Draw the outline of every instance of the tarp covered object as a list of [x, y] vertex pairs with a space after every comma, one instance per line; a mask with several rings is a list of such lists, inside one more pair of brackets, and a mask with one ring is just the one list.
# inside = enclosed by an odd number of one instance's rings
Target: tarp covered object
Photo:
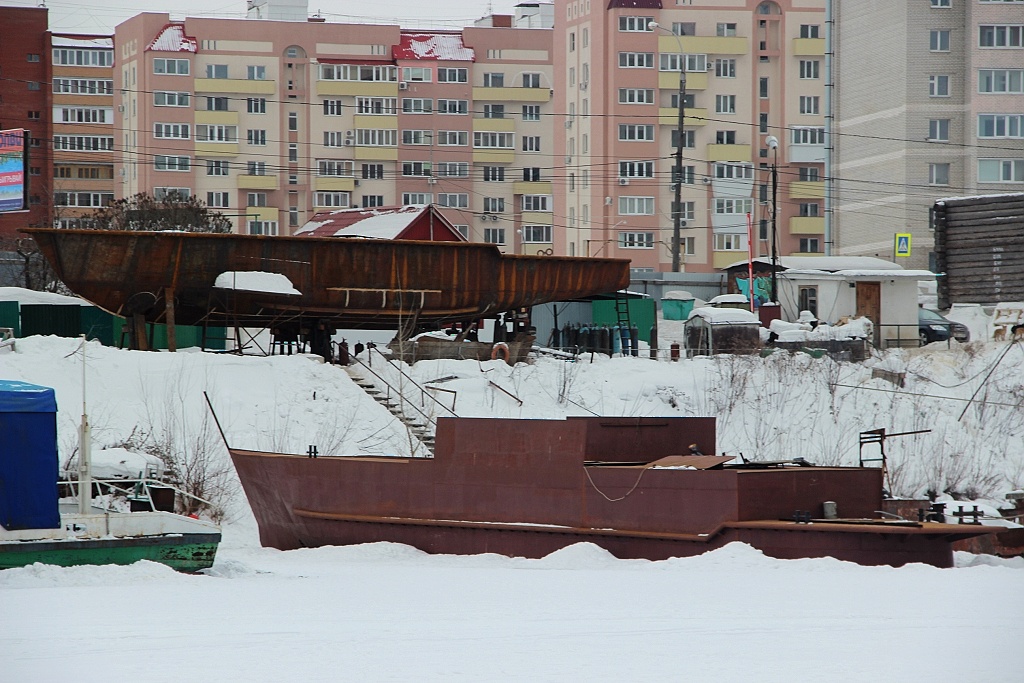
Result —
[[0, 380], [0, 525], [9, 530], [47, 528], [58, 528], [60, 524], [57, 483], [58, 469], [56, 422], [56, 403], [53, 389], [17, 381]]

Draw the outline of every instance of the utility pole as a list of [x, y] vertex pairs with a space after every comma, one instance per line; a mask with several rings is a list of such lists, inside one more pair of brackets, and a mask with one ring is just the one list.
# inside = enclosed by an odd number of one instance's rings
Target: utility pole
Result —
[[772, 194], [771, 227], [771, 257], [772, 261], [771, 284], [771, 296], [773, 302], [778, 302], [777, 287], [778, 254], [777, 215], [777, 195], [778, 185], [777, 162], [779, 140], [774, 136], [767, 136], [766, 141], [767, 147], [773, 151], [773, 158], [771, 168]]
[[678, 97], [677, 145], [675, 150], [674, 177], [673, 235], [672, 240], [672, 272], [681, 272], [681, 230], [682, 224], [681, 217], [682, 153], [684, 142], [685, 107], [686, 89], [686, 59], [680, 38], [672, 31], [660, 25], [656, 22], [649, 22], [648, 28], [666, 31], [675, 37], [679, 48], [679, 69], [680, 75]]

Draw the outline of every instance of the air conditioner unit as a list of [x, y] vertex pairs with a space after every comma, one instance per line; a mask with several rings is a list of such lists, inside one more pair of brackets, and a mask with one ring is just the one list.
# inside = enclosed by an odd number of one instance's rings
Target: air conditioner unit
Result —
[[399, 82], [398, 87], [399, 90], [408, 90], [409, 86], [410, 85], [406, 82]]
[[588, 82], [580, 82], [579, 87], [580, 90], [586, 91], [588, 87]]
[[703, 181], [704, 184], [711, 184], [712, 182], [712, 178], [710, 177], [704, 177], [702, 181]]
[[620, 178], [619, 177], [618, 182], [620, 186], [624, 186], [629, 185], [629, 179], [627, 178]]
[[123, 112], [125, 110], [125, 106], [123, 105], [118, 105], [118, 110], [119, 112]]
[[354, 185], [355, 187], [359, 187], [360, 185], [360, 180], [358, 179], [354, 179]]
[[497, 215], [491, 215], [491, 218], [492, 222], [496, 222], [499, 220], [499, 216]]
[[564, 125], [566, 129], [572, 128], [573, 124], [573, 119], [568, 119], [570, 120], [566, 120]]
[[488, 214], [485, 213], [480, 215], [481, 220], [486, 221], [488, 218]]
[[346, 138], [344, 141], [344, 145], [347, 146], [351, 146], [354, 144], [354, 140], [351, 138]]
[[570, 155], [566, 155], [565, 158], [565, 163], [568, 164], [572, 163], [572, 156]]

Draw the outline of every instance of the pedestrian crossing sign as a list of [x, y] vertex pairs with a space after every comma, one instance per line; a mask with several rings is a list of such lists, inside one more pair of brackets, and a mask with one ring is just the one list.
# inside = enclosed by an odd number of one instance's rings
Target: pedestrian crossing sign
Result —
[[911, 233], [897, 233], [895, 236], [895, 257], [911, 257]]

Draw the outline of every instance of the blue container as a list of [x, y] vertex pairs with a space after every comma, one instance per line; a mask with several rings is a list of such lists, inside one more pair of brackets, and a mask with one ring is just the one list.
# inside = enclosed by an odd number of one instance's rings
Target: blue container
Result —
[[60, 528], [58, 504], [58, 465], [56, 423], [56, 403], [53, 389], [17, 381], [0, 380], [0, 491], [0, 525], [9, 530]]

